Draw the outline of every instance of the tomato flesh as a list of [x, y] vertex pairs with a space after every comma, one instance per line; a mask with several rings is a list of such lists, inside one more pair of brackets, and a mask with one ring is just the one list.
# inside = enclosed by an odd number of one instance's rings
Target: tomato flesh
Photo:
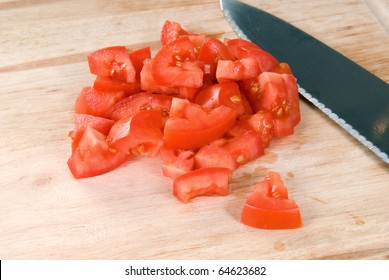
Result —
[[121, 165], [130, 159], [131, 155], [126, 154], [112, 150], [109, 146], [106, 140], [106, 136], [93, 128], [88, 126], [85, 130], [82, 136], [68, 161], [68, 166], [74, 177], [78, 179], [82, 178], [91, 177], [103, 174], [113, 170]]
[[162, 171], [164, 176], [168, 177], [175, 178], [190, 171], [194, 169], [194, 156], [195, 152], [192, 150], [176, 150], [165, 148], [163, 147], [160, 152], [160, 156], [162, 164]]
[[136, 81], [136, 76], [135, 78], [136, 71], [132, 62], [129, 56], [127, 49], [123, 46], [115, 46], [98, 50], [88, 55], [88, 60], [90, 71], [93, 74], [107, 78], [111, 78], [129, 83], [132, 83]]
[[155, 56], [152, 66], [152, 75], [156, 83], [161, 86], [172, 87], [201, 87], [203, 84], [203, 72], [196, 62], [197, 56], [197, 52], [191, 40], [187, 37], [183, 37], [171, 42], [161, 48]]
[[173, 194], [182, 202], [186, 203], [195, 197], [202, 196], [207, 196], [216, 195], [223, 196], [228, 195], [229, 191], [229, 183], [231, 172], [228, 168], [222, 168], [215, 167], [211, 168], [204, 168], [191, 171], [184, 174], [176, 178], [173, 183]]
[[234, 81], [238, 81], [253, 78], [258, 76], [261, 72], [258, 63], [254, 58], [250, 57], [246, 57], [239, 60], [234, 61], [228, 60], [219, 60], [217, 64], [216, 77], [217, 81], [220, 83]]
[[166, 147], [178, 149], [188, 149], [200, 147], [207, 144], [216, 139], [221, 137], [235, 122], [236, 115], [235, 111], [223, 105], [214, 109], [210, 109], [204, 108], [187, 100], [177, 98], [173, 98], [169, 117], [165, 124], [164, 133], [164, 142]]
[[108, 143], [112, 148], [124, 153], [129, 153], [137, 155], [144, 155], [149, 157], [153, 157], [157, 156], [162, 145], [162, 137], [163, 135], [161, 130], [163, 125], [160, 111], [152, 110], [144, 110], [132, 115], [122, 118], [113, 125], [108, 135]]
[[222, 105], [230, 108], [235, 110], [237, 116], [243, 115], [246, 110], [244, 106], [242, 96], [240, 92], [238, 84], [234, 82], [226, 82], [228, 83], [215, 84], [205, 88], [199, 92], [196, 96], [195, 103], [200, 105], [206, 108], [216, 108]]
[[96, 116], [105, 118], [109, 118], [109, 111], [112, 106], [119, 101], [125, 97], [124, 91], [107, 91], [97, 90], [92, 87], [84, 87], [80, 93], [76, 101], [75, 109], [75, 113], [82, 114], [88, 114]]
[[267, 52], [263, 50], [258, 46], [248, 41], [241, 39], [233, 39], [227, 41], [227, 45], [231, 53], [239, 59], [250, 57], [255, 59], [259, 66], [261, 72], [271, 71], [275, 66], [279, 64], [276, 58]]

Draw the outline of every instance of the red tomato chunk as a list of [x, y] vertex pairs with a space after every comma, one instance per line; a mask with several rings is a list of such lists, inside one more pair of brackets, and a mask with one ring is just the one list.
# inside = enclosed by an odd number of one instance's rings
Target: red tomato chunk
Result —
[[279, 173], [273, 172], [269, 172], [262, 182], [256, 184], [253, 191], [244, 204], [241, 216], [241, 221], [242, 223], [252, 227], [266, 229], [292, 229], [302, 227], [302, 221], [299, 208], [293, 200], [288, 199], [288, 192], [281, 178]]

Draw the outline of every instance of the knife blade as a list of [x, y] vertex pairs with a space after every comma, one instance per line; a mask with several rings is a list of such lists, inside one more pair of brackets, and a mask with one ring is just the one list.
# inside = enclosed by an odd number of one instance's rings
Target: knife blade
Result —
[[300, 94], [317, 107], [364, 145], [387, 163], [389, 162], [389, 84], [374, 75], [340, 53], [303, 31], [279, 18], [257, 8], [235, 0], [220, 0], [220, 5], [228, 22], [239, 37], [251, 41], [270, 53], [280, 61], [288, 63], [297, 79]]

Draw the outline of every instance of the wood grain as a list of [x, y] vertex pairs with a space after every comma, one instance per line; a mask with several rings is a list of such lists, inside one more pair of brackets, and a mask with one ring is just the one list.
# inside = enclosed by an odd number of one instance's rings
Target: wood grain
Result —
[[[202, 32], [222, 37], [236, 36], [224, 18], [216, 1], [207, 0], [195, 1], [75, 1], [0, 1], [0, 129], [1, 135], [0, 156], [0, 259], [389, 259], [389, 167], [312, 106], [301, 99], [302, 120], [294, 135], [273, 141], [265, 156], [237, 170], [232, 178], [230, 195], [226, 197], [205, 197], [196, 199], [187, 205], [179, 203], [171, 194], [172, 181], [162, 176], [159, 159], [136, 158], [117, 170], [99, 177], [80, 180], [73, 179], [65, 164], [71, 152], [67, 133], [71, 129], [74, 101], [81, 88], [92, 83], [85, 57], [92, 50], [111, 45], [126, 45], [129, 49], [150, 45], [154, 52], [159, 46], [159, 30], [166, 19], [176, 20], [195, 32]], [[301, 0], [279, 1], [252, 1], [248, 2], [283, 18], [313, 35], [357, 62], [389, 83], [389, 37], [369, 2], [326, 0], [308, 2]], [[249, 228], [239, 222], [240, 209], [254, 183], [262, 179], [268, 170], [280, 171], [292, 197], [301, 207], [304, 225], [303, 229], [286, 231], [266, 231]]]

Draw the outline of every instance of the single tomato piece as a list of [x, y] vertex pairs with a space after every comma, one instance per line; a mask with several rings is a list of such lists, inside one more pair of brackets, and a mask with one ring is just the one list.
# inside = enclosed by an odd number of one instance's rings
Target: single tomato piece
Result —
[[162, 28], [160, 36], [160, 40], [163, 46], [168, 44], [173, 41], [177, 40], [179, 38], [184, 35], [188, 35], [189, 33], [185, 30], [182, 27], [180, 23], [172, 21], [166, 20]]
[[197, 169], [201, 168], [216, 167], [221, 167], [230, 169], [232, 171], [236, 170], [238, 167], [236, 160], [233, 157], [227, 150], [224, 146], [226, 145], [228, 139], [221, 138], [214, 141], [209, 144], [202, 146], [195, 155], [194, 159], [195, 163], [195, 168]]
[[111, 148], [124, 153], [130, 153], [136, 155], [144, 155], [150, 157], [154, 157], [158, 155], [159, 151], [163, 144], [162, 139], [162, 120], [160, 111], [150, 110], [143, 110], [133, 115], [122, 118], [113, 125], [108, 135], [108, 142]]
[[126, 47], [122, 46], [112, 46], [114, 47], [109, 47], [98, 50], [88, 55], [88, 60], [90, 71], [93, 74], [107, 78], [111, 78], [129, 83], [132, 83], [136, 81], [136, 71], [127, 51]]
[[239, 59], [250, 57], [250, 58], [254, 58], [257, 62], [259, 66], [261, 72], [271, 71], [275, 66], [279, 64], [276, 58], [275, 58], [269, 53], [265, 51], [258, 46], [246, 40], [242, 39], [233, 39], [231, 40], [227, 40], [226, 44], [227, 44], [228, 48], [233, 55]]
[[170, 149], [162, 147], [160, 151], [160, 156], [162, 164], [162, 171], [164, 176], [168, 177], [175, 178], [194, 169], [194, 158], [195, 152], [192, 150], [178, 150]]
[[259, 77], [260, 92], [259, 95], [259, 108], [272, 113], [273, 117], [273, 136], [286, 136], [294, 133], [294, 127], [300, 122], [300, 115], [298, 91], [296, 80], [292, 74], [281, 74], [269, 72], [264, 72]]
[[215, 108], [223, 105], [230, 108], [235, 110], [237, 116], [243, 115], [246, 111], [243, 103], [244, 102], [242, 98], [238, 84], [234, 82], [225, 82], [227, 83], [216, 84], [212, 85], [201, 90], [196, 96], [195, 103], [207, 108]]
[[152, 69], [153, 59], [147, 59], [144, 61], [144, 65], [140, 74], [141, 88], [141, 89], [145, 91], [157, 93], [166, 94], [178, 95], [179, 93], [179, 89], [177, 88], [158, 85], [154, 78], [152, 74]]
[[77, 112], [74, 116], [74, 125], [75, 125], [73, 130], [69, 132], [69, 136], [73, 139], [72, 145], [73, 151], [78, 145], [78, 143], [87, 127], [90, 127], [105, 135], [108, 135], [109, 131], [115, 122], [113, 120], [94, 116], [86, 114], [77, 114]]
[[288, 199], [288, 192], [279, 174], [274, 172], [272, 172], [267, 175], [263, 181], [256, 184], [253, 191], [247, 199], [243, 207], [241, 218], [242, 223], [252, 227], [264, 229], [292, 229], [302, 227], [302, 219], [298, 205], [292, 200]]
[[234, 110], [222, 105], [214, 109], [204, 108], [187, 100], [177, 98], [173, 98], [169, 117], [165, 124], [164, 133], [164, 142], [166, 147], [176, 149], [190, 149], [200, 147], [207, 144], [220, 137], [234, 124], [236, 117], [236, 112]]
[[217, 64], [216, 74], [216, 78], [219, 83], [234, 81], [238, 81], [252, 78], [257, 77], [261, 72], [261, 71], [257, 62], [254, 58], [249, 57], [243, 58], [235, 61], [229, 60], [219, 60]]
[[271, 113], [266, 111], [258, 111], [258, 112], [252, 115], [246, 115], [241, 117], [240, 120], [245, 123], [247, 123], [250, 127], [252, 129], [258, 133], [260, 135], [264, 148], [268, 147], [273, 136], [273, 117]]
[[200, 196], [207, 196], [218, 195], [223, 196], [228, 195], [229, 191], [229, 183], [231, 172], [228, 168], [221, 168], [216, 167], [212, 168], [204, 168], [191, 171], [184, 174], [178, 177], [174, 180], [173, 187], [173, 194], [181, 201], [185, 203], [189, 202], [192, 198]]
[[205, 38], [205, 34], [196, 34], [186, 31], [188, 30], [183, 29], [180, 23], [166, 20], [164, 24], [161, 31], [160, 38], [162, 45], [164, 46], [180, 38], [185, 37], [189, 38], [197, 49], [200, 49], [204, 42]]
[[110, 148], [106, 140], [106, 135], [87, 125], [75, 149], [73, 149], [72, 154], [67, 162], [70, 170], [75, 178], [82, 178], [91, 177], [103, 174], [113, 170], [127, 161], [132, 157], [130, 155], [116, 151]]
[[152, 67], [152, 75], [157, 85], [169, 87], [201, 87], [203, 84], [203, 72], [197, 63], [197, 51], [190, 39], [187, 37], [182, 37], [182, 38], [175, 40], [164, 46], [158, 51], [153, 60]]
[[75, 113], [80, 114], [88, 114], [105, 118], [109, 118], [109, 111], [112, 106], [121, 100], [125, 97], [124, 91], [108, 91], [98, 90], [92, 87], [84, 87], [80, 93], [76, 101], [75, 108]]
[[172, 96], [160, 94], [155, 94], [148, 92], [142, 92], [129, 96], [123, 99], [110, 108], [110, 118], [116, 121], [128, 116], [132, 116], [142, 110], [156, 110], [161, 111], [162, 117], [167, 117], [170, 109], [172, 100]]
[[[227, 138], [228, 140], [224, 146], [225, 149], [228, 153], [234, 160], [238, 167], [256, 159], [264, 154], [264, 146], [261, 137], [254, 130], [250, 129], [243, 129], [231, 138]], [[240, 122], [238, 120], [234, 126], [240, 126]], [[232, 127], [232, 131], [235, 129]], [[228, 133], [231, 134], [231, 131]]]

